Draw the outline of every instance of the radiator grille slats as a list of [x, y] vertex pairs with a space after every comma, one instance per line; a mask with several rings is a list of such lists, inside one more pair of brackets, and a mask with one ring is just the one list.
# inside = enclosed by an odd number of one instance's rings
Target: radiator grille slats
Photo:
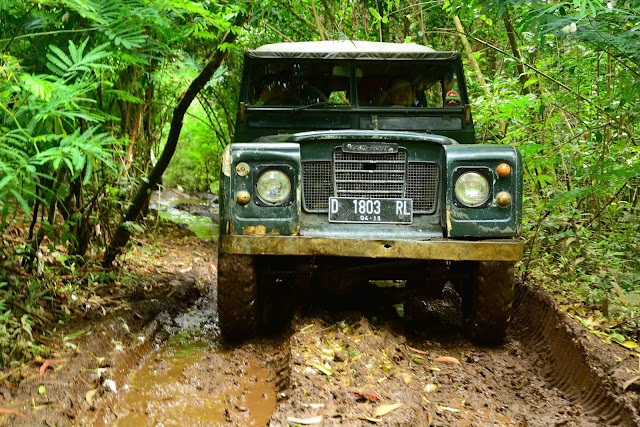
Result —
[[336, 196], [341, 197], [395, 198], [403, 198], [406, 180], [406, 166], [407, 154], [406, 150], [401, 148], [395, 153], [378, 153], [374, 154], [360, 153], [344, 153], [341, 148], [335, 148], [334, 153], [334, 180]]
[[328, 212], [328, 198], [333, 195], [333, 186], [331, 180], [331, 162], [327, 161], [325, 162], [303, 162], [303, 177], [302, 181], [304, 201], [304, 207], [307, 212]]
[[432, 213], [435, 209], [436, 196], [438, 180], [438, 166], [434, 163], [409, 163], [407, 175], [407, 190], [406, 197], [413, 199], [413, 208], [414, 212]]
[[310, 161], [302, 163], [302, 176], [303, 204], [305, 211], [319, 213], [328, 211], [328, 200], [330, 196], [374, 198], [412, 198], [414, 213], [431, 213], [435, 212], [438, 187], [438, 165], [434, 162], [408, 162], [408, 153], [402, 146], [397, 153], [380, 153], [372, 154], [343, 152], [340, 146], [335, 148], [332, 161]]

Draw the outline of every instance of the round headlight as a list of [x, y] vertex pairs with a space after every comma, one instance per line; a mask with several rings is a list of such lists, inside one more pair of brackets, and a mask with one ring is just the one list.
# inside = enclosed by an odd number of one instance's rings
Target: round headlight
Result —
[[465, 172], [457, 178], [455, 185], [455, 194], [458, 200], [463, 204], [469, 206], [477, 206], [486, 202], [489, 196], [489, 184], [486, 178], [478, 172]]
[[287, 199], [291, 191], [291, 181], [285, 172], [277, 169], [269, 169], [261, 174], [257, 181], [257, 190], [260, 198], [266, 202], [275, 204], [283, 201]]

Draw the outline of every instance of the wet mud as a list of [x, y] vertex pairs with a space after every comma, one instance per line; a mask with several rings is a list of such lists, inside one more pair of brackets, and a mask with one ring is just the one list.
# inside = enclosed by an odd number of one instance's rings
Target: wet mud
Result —
[[424, 311], [405, 318], [402, 306], [392, 305], [386, 292], [374, 291], [338, 301], [330, 298], [296, 314], [289, 328], [277, 334], [230, 346], [220, 338], [216, 305], [216, 242], [202, 241], [183, 228], [165, 226], [163, 240], [155, 243], [159, 253], [144, 260], [134, 248], [122, 267], [147, 272], [137, 287], [106, 291], [102, 297], [113, 302], [106, 310], [92, 309], [64, 327], [64, 334], [82, 329], [90, 332], [68, 341], [59, 339], [58, 365], [39, 376], [40, 360], [0, 382], [0, 425], [295, 425], [312, 422], [318, 425], [469, 426], [571, 426], [640, 425], [638, 417], [640, 378], [638, 354], [610, 342], [606, 343], [563, 313], [549, 297], [531, 285], [518, 285], [515, 312], [505, 345], [498, 347], [478, 347], [464, 337], [458, 295], [447, 286], [444, 299], [426, 303]]
[[[529, 286], [519, 285], [516, 314], [505, 345], [493, 348], [475, 346], [464, 337], [455, 294], [429, 307], [428, 327], [419, 328], [390, 316], [380, 316], [381, 307], [373, 304], [377, 317], [370, 312], [359, 313], [351, 310], [338, 312], [326, 311], [312, 317], [306, 316], [296, 320], [292, 337], [291, 379], [286, 401], [279, 405], [271, 420], [271, 425], [286, 425], [291, 418], [304, 419], [322, 418], [321, 424], [369, 425], [373, 422], [383, 425], [543, 426], [556, 425], [592, 426], [613, 425], [639, 425], [637, 393], [623, 385], [638, 374], [638, 357], [612, 343], [605, 343], [562, 313], [549, 297]], [[382, 409], [396, 407], [390, 412], [381, 416]]]

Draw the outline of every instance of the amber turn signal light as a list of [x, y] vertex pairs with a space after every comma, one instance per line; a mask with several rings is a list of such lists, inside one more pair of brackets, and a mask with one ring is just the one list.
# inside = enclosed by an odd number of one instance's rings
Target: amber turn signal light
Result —
[[250, 199], [250, 194], [246, 191], [242, 190], [244, 191], [239, 191], [236, 196], [237, 203], [241, 205], [245, 205], [249, 203]]
[[497, 172], [498, 176], [502, 178], [506, 177], [510, 175], [511, 169], [509, 165], [505, 163], [501, 163], [497, 168]]
[[511, 196], [509, 193], [505, 192], [501, 192], [496, 196], [496, 201], [499, 206], [504, 207], [508, 206], [511, 202]]

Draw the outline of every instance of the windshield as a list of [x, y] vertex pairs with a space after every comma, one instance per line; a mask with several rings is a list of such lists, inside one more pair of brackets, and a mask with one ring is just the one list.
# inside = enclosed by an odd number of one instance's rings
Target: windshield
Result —
[[248, 104], [256, 106], [303, 106], [315, 104], [322, 105], [328, 104], [339, 105], [351, 105], [349, 94], [349, 82], [350, 68], [348, 64], [330, 61], [308, 62], [279, 62], [259, 63], [255, 64], [249, 83]]
[[[270, 61], [258, 62], [253, 64], [248, 86], [247, 104], [254, 106], [283, 106], [287, 107], [342, 106], [428, 108], [456, 107], [463, 104], [456, 71], [456, 63], [448, 61], [382, 61], [360, 62], [355, 66], [345, 61], [329, 61], [297, 62], [281, 60], [277, 62]], [[355, 72], [356, 90], [357, 95], [353, 96], [350, 84], [350, 74]]]
[[462, 101], [457, 79], [455, 67], [453, 63], [413, 62], [409, 64], [395, 62], [379, 63], [362, 65], [357, 68], [357, 75], [358, 105], [366, 107], [417, 107], [436, 108], [460, 106]]

